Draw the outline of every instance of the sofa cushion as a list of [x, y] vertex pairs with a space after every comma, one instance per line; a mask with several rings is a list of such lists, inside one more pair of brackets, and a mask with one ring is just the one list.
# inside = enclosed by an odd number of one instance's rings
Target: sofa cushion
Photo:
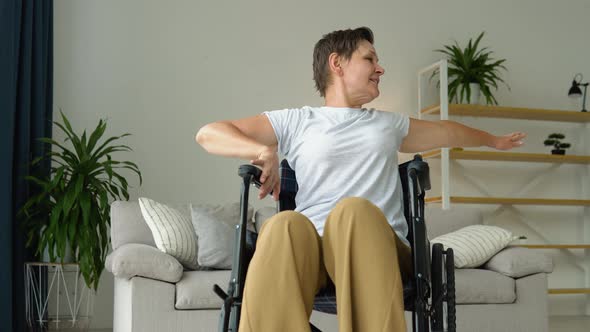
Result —
[[[511, 278], [492, 271], [480, 269], [455, 269], [456, 301], [457, 304], [512, 303], [516, 300], [515, 285], [515, 280]], [[231, 271], [227, 270], [213, 270], [209, 271], [185, 271], [180, 281], [176, 283], [176, 309], [219, 309], [222, 305], [222, 301], [212, 290], [214, 284], [218, 284], [222, 289], [226, 290], [231, 275]]]
[[265, 221], [266, 221], [271, 217], [277, 213], [277, 208], [275, 207], [264, 207], [257, 209], [254, 215], [254, 222], [256, 230], [260, 230]]
[[551, 257], [537, 251], [526, 248], [518, 247], [508, 247], [498, 253], [489, 260], [484, 266], [484, 268], [494, 271], [513, 278], [518, 278], [537, 273], [551, 273], [553, 270], [553, 262]]
[[[221, 269], [231, 269], [235, 239], [235, 227], [240, 221], [240, 202], [229, 204], [191, 204], [191, 215], [192, 223], [198, 238], [198, 264], [203, 267], [207, 267]], [[247, 218], [250, 227], [253, 211], [253, 207], [248, 208]]]
[[114, 201], [111, 205], [111, 244], [114, 251], [121, 246], [128, 243], [135, 243], [144, 244], [156, 247], [154, 239], [151, 232], [142, 215], [138, 202], [118, 201]]
[[175, 305], [176, 309], [217, 309], [221, 308], [223, 301], [213, 291], [213, 285], [217, 284], [226, 291], [231, 274], [231, 270], [211, 270], [209, 271], [185, 271], [180, 281], [176, 283], [176, 301]]
[[483, 225], [471, 225], [450, 233], [442, 235], [431, 240], [431, 243], [441, 243], [446, 248], [452, 248], [454, 252], [455, 266], [459, 268], [463, 268], [476, 267], [480, 266], [518, 237], [513, 236], [511, 232], [500, 227]]
[[175, 258], [184, 266], [190, 269], [197, 269], [197, 238], [190, 219], [176, 209], [164, 204], [156, 202], [150, 199], [142, 197], [139, 201], [142, 214], [153, 235], [157, 248]]
[[428, 238], [432, 239], [432, 238], [461, 229], [467, 226], [482, 224], [483, 218], [480, 209], [474, 206], [455, 204], [451, 209], [443, 210], [439, 204], [427, 204], [425, 207], [424, 215], [427, 228]]
[[455, 269], [455, 285], [456, 303], [460, 304], [513, 303], [516, 299], [515, 284], [515, 280], [511, 278], [493, 271], [478, 269]]
[[181, 279], [183, 272], [183, 267], [175, 258], [167, 254], [152, 246], [141, 244], [128, 243], [121, 246], [108, 255], [105, 264], [105, 268], [109, 271], [113, 273], [115, 277], [128, 279], [135, 276], [138, 276], [175, 283]]
[[[151, 231], [142, 215], [138, 201], [115, 201], [111, 203], [111, 244], [114, 251], [123, 244], [132, 243], [137, 243], [144, 244], [156, 247]], [[189, 204], [185, 203], [177, 204], [173, 203], [166, 205], [173, 207], [184, 215], [190, 218]]]

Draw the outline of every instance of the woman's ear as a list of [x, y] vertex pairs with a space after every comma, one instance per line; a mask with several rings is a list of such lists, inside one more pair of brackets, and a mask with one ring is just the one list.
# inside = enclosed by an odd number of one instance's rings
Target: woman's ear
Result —
[[339, 76], [342, 76], [343, 72], [342, 70], [342, 66], [341, 57], [336, 53], [334, 52], [329, 55], [328, 64], [329, 62], [330, 71], [334, 73]]

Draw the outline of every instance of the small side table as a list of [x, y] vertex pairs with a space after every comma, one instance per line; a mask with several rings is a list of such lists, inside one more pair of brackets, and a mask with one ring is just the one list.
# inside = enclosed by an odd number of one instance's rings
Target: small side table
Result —
[[93, 310], [95, 292], [87, 287], [81, 274], [77, 263], [61, 263], [27, 262], [25, 266], [25, 300], [27, 323], [30, 327], [41, 327], [56, 330], [62, 328], [73, 329], [88, 329]]

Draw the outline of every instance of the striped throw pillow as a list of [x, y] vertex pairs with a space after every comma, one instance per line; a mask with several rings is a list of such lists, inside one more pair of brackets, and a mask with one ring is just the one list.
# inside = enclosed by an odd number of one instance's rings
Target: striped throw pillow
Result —
[[443, 244], [444, 248], [452, 248], [454, 253], [455, 267], [460, 268], [468, 268], [477, 267], [482, 265], [511, 242], [519, 238], [509, 231], [500, 227], [484, 225], [474, 225], [465, 227], [453, 232], [436, 237], [429, 242], [434, 243], [439, 243]]
[[145, 220], [153, 235], [157, 248], [166, 253], [174, 257], [185, 267], [191, 269], [197, 269], [197, 238], [191, 220], [175, 209], [147, 198], [141, 197], [139, 200], [140, 209]]

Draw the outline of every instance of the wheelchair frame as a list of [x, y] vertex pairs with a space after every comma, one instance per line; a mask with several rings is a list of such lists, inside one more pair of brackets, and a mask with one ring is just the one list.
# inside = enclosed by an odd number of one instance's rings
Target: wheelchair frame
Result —
[[[399, 165], [400, 176], [403, 192], [404, 213], [409, 227], [408, 238], [412, 247], [413, 277], [410, 281], [413, 286], [412, 295], [414, 300], [404, 309], [413, 311], [412, 324], [414, 332], [443, 331], [456, 332], [454, 272], [454, 256], [451, 248], [444, 250], [441, 244], [434, 244], [430, 256], [430, 245], [427, 235], [424, 217], [424, 202], [425, 192], [430, 189], [429, 167], [419, 154], [412, 160]], [[237, 332], [238, 328], [247, 269], [255, 249], [257, 234], [247, 230], [247, 215], [249, 192], [251, 184], [260, 187], [261, 170], [253, 165], [241, 165], [237, 173], [242, 179], [240, 206], [241, 210], [240, 223], [236, 225], [236, 238], [231, 275], [227, 293], [216, 284], [212, 290], [223, 299], [218, 329], [221, 332]], [[279, 211], [294, 209], [292, 205], [281, 199], [279, 203]], [[311, 323], [310, 327], [312, 332], [322, 332]], [[445, 302], [447, 312], [446, 319], [447, 325], [445, 330], [444, 317]]]

